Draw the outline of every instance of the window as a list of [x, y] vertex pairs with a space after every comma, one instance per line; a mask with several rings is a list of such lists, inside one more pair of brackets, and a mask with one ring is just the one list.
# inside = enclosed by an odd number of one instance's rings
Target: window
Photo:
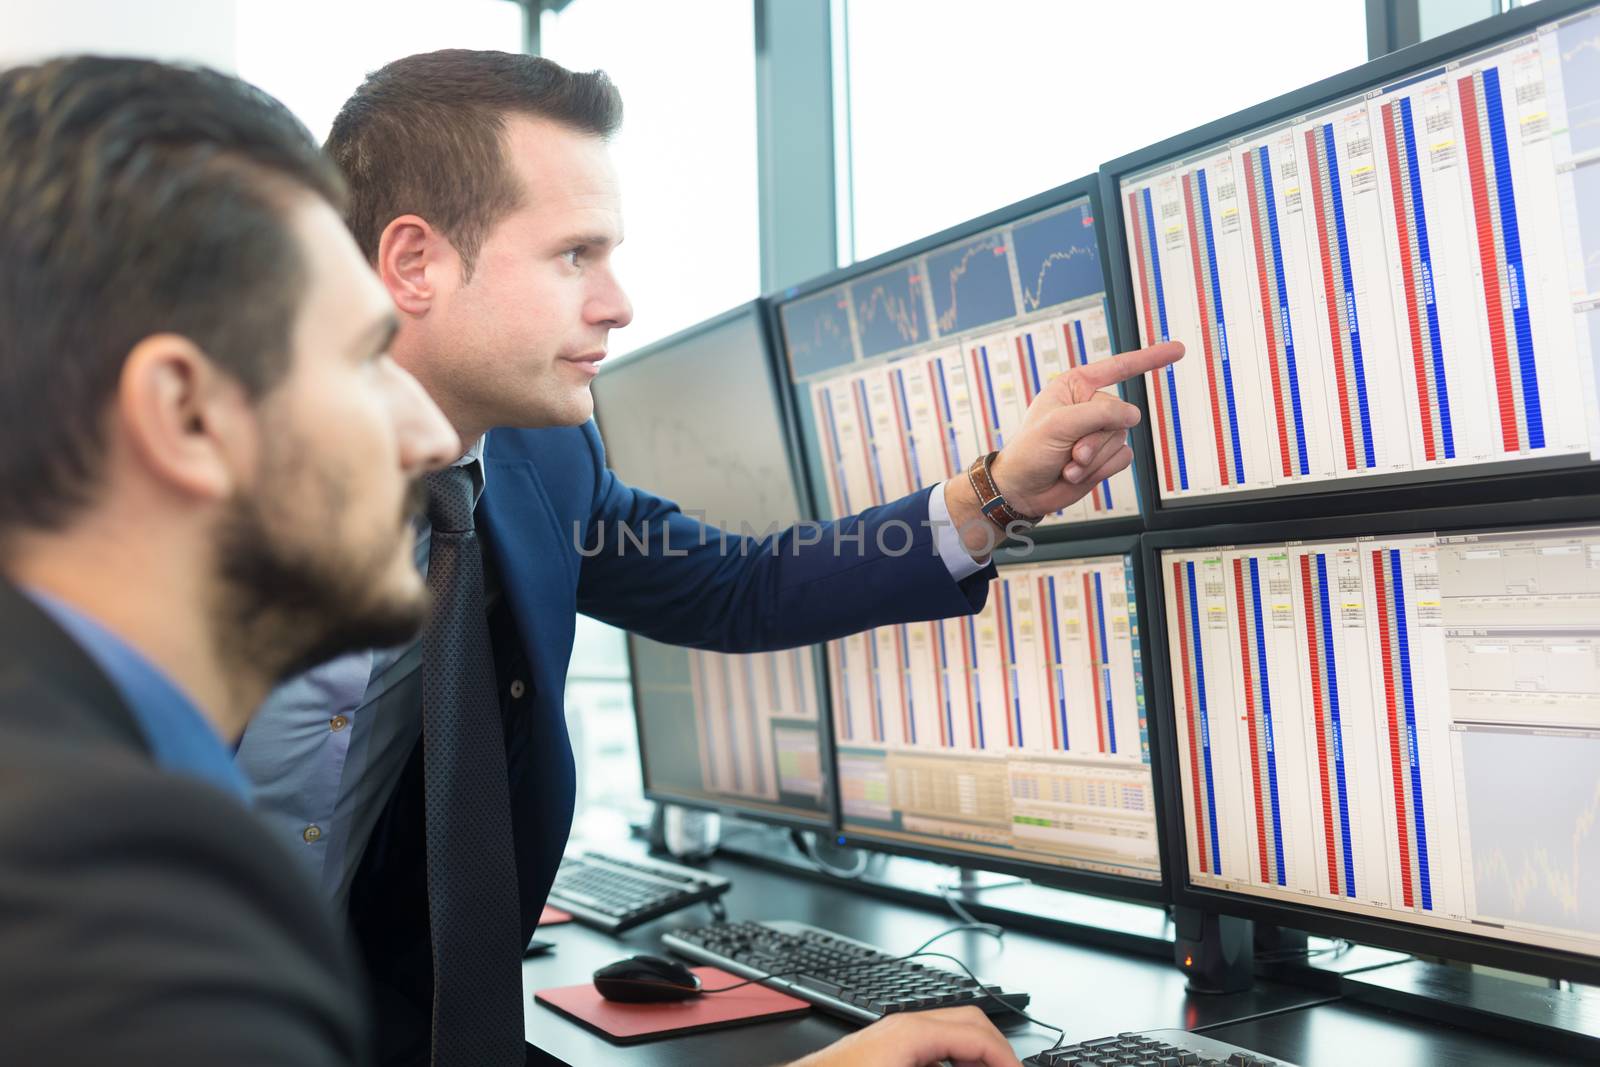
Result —
[[425, 0], [362, 0], [337, 4], [315, 3], [310, 0], [239, 0], [237, 7], [237, 73], [283, 101], [305, 123], [320, 144], [325, 138], [339, 109], [369, 72], [403, 56], [447, 48], [491, 49], [521, 51], [523, 18], [520, 8], [507, 0], [457, 0], [447, 5]]
[[640, 763], [624, 632], [582, 615], [578, 617], [565, 694], [566, 719], [578, 773], [574, 836], [594, 841], [627, 836], [627, 821], [648, 818], [648, 807], [643, 801]]
[[979, 7], [966, 0], [840, 0], [844, 17], [836, 19], [835, 62], [844, 64], [838, 124], [848, 123], [848, 212], [854, 234], [840, 244], [841, 263], [861, 259], [1091, 172], [1108, 159], [1366, 61], [1365, 0], [1324, 0], [1314, 15], [1288, 14], [1279, 0], [1232, 0], [1225, 4], [1195, 4], [1177, 0], [1132, 0], [1096, 4], [1025, 0]]
[[749, 0], [702, 0], [693, 4], [667, 4], [652, 0], [576, 0], [558, 13], [545, 12], [541, 24], [541, 53], [571, 69], [604, 69], [621, 89], [625, 121], [612, 147], [622, 186], [626, 240], [618, 253], [618, 268], [636, 310], [633, 324], [612, 337], [613, 354], [621, 354], [712, 316], [759, 293], [759, 258], [753, 8]]
[[[625, 119], [611, 147], [622, 188], [626, 240], [617, 253], [617, 269], [635, 307], [634, 322], [611, 338], [612, 359], [705, 319], [759, 293], [759, 279], [753, 7], [748, 0], [707, 0], [691, 5], [635, 0], [576, 0], [560, 11], [542, 14], [541, 53], [574, 70], [604, 69], [622, 92]], [[567, 717], [579, 768], [577, 834], [593, 839], [617, 835], [619, 815], [641, 815], [639, 765], [624, 640], [621, 632], [590, 619], [579, 618], [567, 695]]]
[[1527, 6], [1537, 0], [1417, 0], [1420, 39], [1424, 41], [1469, 24], [1518, 7]]

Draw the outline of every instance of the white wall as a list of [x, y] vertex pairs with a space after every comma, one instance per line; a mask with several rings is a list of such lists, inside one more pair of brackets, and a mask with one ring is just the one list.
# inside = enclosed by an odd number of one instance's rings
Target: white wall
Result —
[[234, 0], [0, 0], [0, 68], [64, 53], [93, 53], [127, 55], [199, 63], [232, 73], [236, 66], [236, 14]]

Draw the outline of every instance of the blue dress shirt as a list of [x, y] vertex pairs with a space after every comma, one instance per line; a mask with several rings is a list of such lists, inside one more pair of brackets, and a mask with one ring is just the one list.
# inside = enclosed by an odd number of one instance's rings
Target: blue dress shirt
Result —
[[135, 718], [158, 767], [197, 778], [237, 797], [243, 803], [250, 804], [250, 792], [245, 779], [234, 763], [232, 752], [188, 696], [176, 684], [135, 649], [99, 623], [59, 599], [38, 590], [22, 590], [66, 632], [104, 672]]

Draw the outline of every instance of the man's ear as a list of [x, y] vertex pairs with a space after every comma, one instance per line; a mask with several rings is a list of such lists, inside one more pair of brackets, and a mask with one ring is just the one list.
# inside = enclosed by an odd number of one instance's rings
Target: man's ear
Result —
[[456, 268], [456, 254], [450, 242], [425, 219], [409, 213], [391, 220], [380, 237], [376, 265], [378, 276], [389, 292], [398, 310], [407, 315], [422, 316], [430, 310], [437, 295], [437, 284], [447, 270]]
[[238, 489], [242, 471], [253, 470], [259, 445], [256, 409], [240, 381], [222, 370], [189, 338], [175, 334], [156, 334], [137, 342], [124, 362], [115, 398], [113, 424], [135, 460], [153, 480], [179, 494], [206, 500], [224, 500]]

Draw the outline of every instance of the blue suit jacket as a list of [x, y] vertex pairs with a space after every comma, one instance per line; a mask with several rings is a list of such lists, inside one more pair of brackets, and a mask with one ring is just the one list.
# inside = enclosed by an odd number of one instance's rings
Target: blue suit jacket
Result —
[[[578, 428], [493, 431], [486, 447], [487, 481], [478, 521], [502, 595], [490, 623], [505, 720], [524, 938], [532, 935], [567, 841], [575, 795], [574, 765], [564, 718], [563, 695], [578, 611], [662, 642], [729, 652], [771, 650], [820, 642], [880, 625], [950, 617], [981, 610], [993, 572], [989, 567], [957, 583], [937, 553], [928, 524], [927, 489], [822, 528], [817, 544], [795, 527], [760, 542], [721, 535], [682, 513], [675, 504], [623, 484], [609, 469], [593, 422]], [[380, 1035], [407, 1001], [427, 1015], [429, 985], [410, 981], [428, 962], [419, 747], [373, 836], [352, 893], [352, 922], [380, 987], [394, 978], [411, 990], [396, 1003], [379, 989]], [[648, 531], [645, 550], [635, 542]]]

